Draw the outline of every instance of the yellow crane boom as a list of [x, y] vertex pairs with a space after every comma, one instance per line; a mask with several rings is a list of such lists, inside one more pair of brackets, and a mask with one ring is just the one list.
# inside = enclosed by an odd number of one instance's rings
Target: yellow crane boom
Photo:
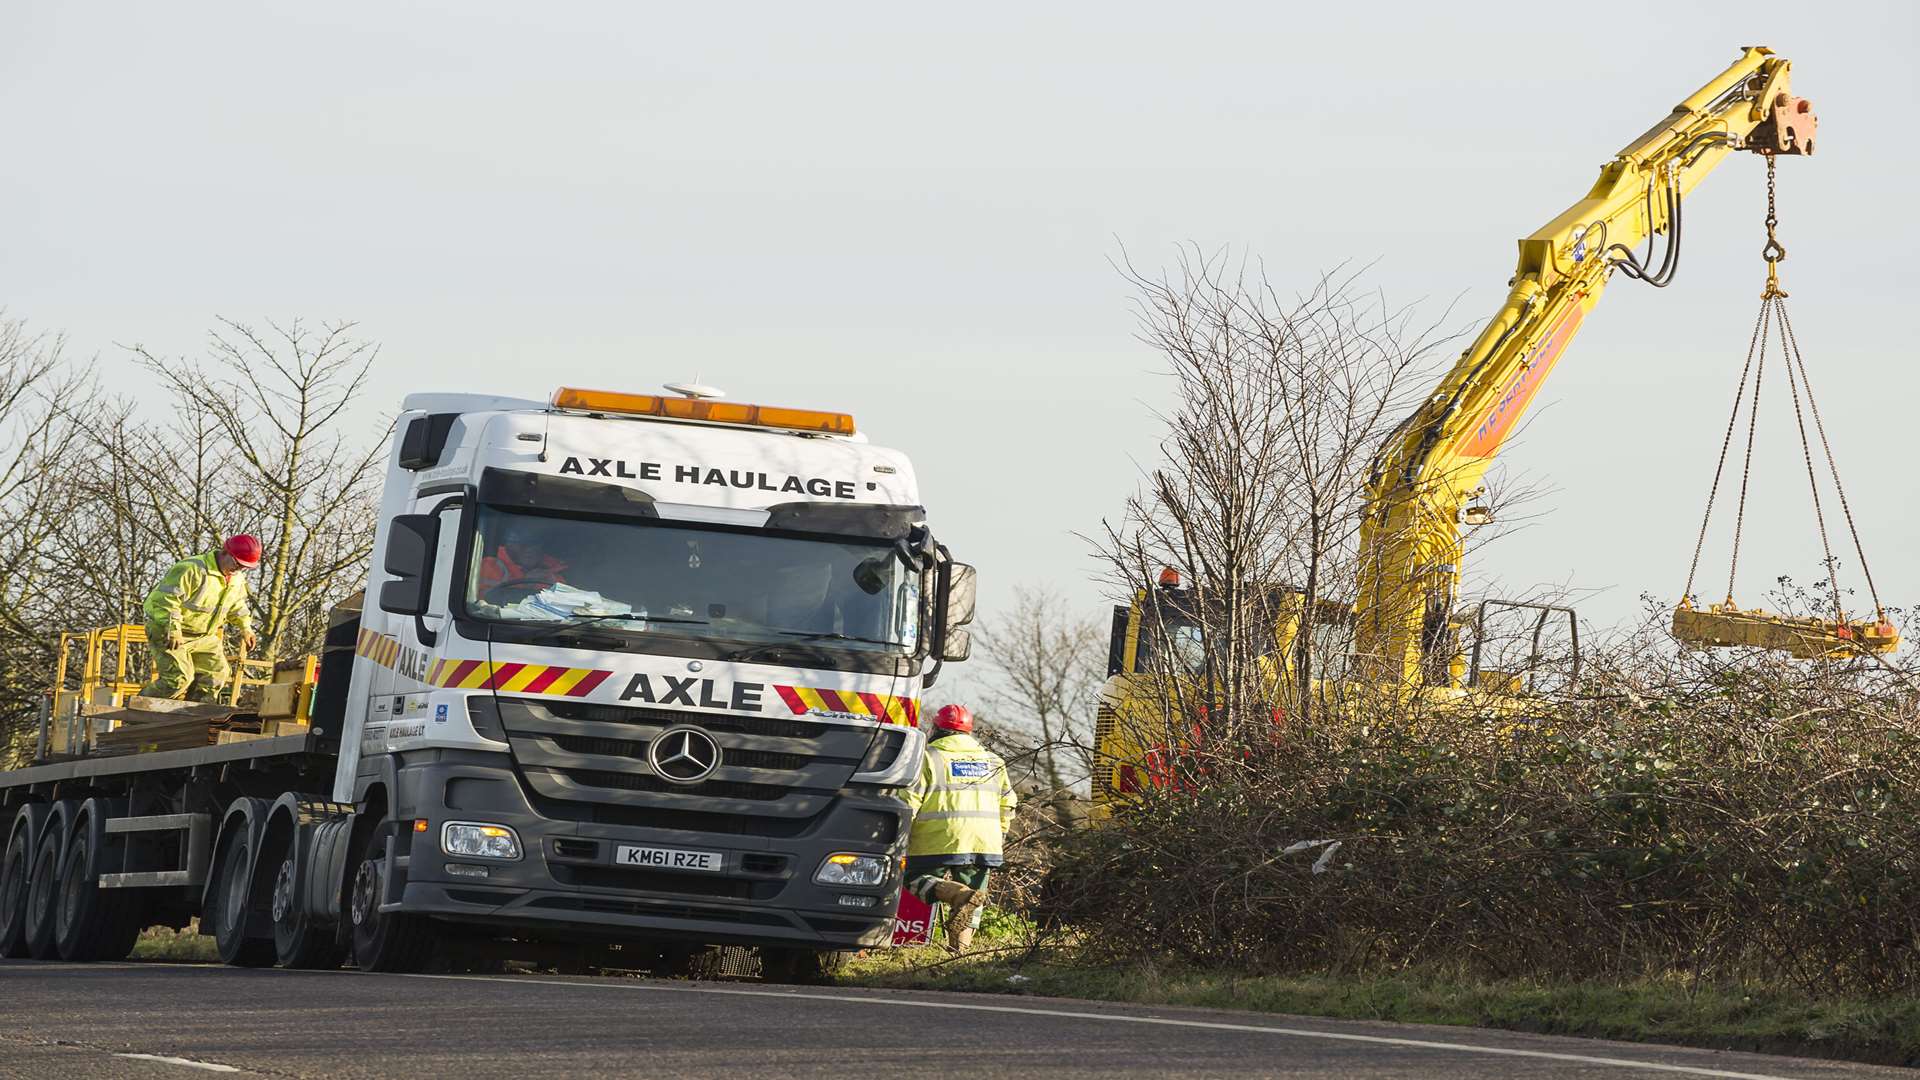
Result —
[[[1519, 244], [1519, 260], [1505, 303], [1430, 395], [1387, 441], [1373, 466], [1361, 539], [1360, 581], [1355, 603], [1355, 656], [1361, 676], [1411, 685], [1446, 682], [1458, 651], [1452, 613], [1462, 575], [1462, 512], [1481, 487], [1485, 472], [1616, 271], [1657, 286], [1667, 284], [1678, 264], [1683, 198], [1735, 149], [1767, 154], [1811, 154], [1817, 122], [1807, 102], [1790, 95], [1788, 62], [1765, 47], [1752, 47], [1612, 159], [1586, 196]], [[1655, 236], [1667, 238], [1657, 266], [1651, 250]]]

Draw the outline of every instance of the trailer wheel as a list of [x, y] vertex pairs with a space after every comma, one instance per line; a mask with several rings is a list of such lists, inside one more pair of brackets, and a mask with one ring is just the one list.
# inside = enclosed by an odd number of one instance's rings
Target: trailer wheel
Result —
[[40, 841], [36, 847], [26, 897], [25, 942], [28, 955], [38, 960], [53, 960], [58, 958], [55, 926], [59, 892], [58, 882], [66, 838], [77, 804], [67, 801], [56, 803], [44, 823]]
[[29, 846], [33, 821], [28, 816], [41, 810], [35, 803], [22, 807], [10, 823], [4, 849], [0, 854], [0, 958], [19, 958], [27, 955], [26, 926], [29, 874], [33, 854]]
[[418, 972], [425, 968], [435, 952], [436, 927], [426, 918], [396, 913], [383, 913], [378, 909], [386, 900], [387, 860], [394, 844], [386, 816], [381, 817], [356, 844], [357, 854], [349, 863], [352, 872], [347, 906], [352, 922], [353, 953], [357, 965], [361, 970], [387, 972]]
[[222, 844], [217, 863], [216, 887], [202, 921], [211, 921], [218, 954], [223, 963], [244, 967], [270, 966], [275, 960], [274, 943], [271, 937], [249, 937], [246, 931], [266, 913], [267, 898], [253, 884], [252, 841], [245, 827], [230, 832]]
[[274, 946], [277, 962], [281, 967], [301, 969], [331, 969], [339, 967], [344, 957], [334, 926], [321, 924], [305, 912], [300, 895], [304, 882], [296, 847], [290, 843], [270, 845], [266, 857], [275, 862], [271, 901]]
[[100, 889], [90, 873], [93, 853], [86, 821], [81, 822], [67, 841], [57, 884], [54, 917], [54, 939], [59, 956], [70, 963], [123, 958], [130, 952], [142, 926], [136, 926], [136, 907], [131, 889]]

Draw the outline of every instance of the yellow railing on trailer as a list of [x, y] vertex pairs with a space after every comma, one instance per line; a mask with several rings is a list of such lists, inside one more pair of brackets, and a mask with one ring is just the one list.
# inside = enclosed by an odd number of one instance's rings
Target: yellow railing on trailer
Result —
[[[72, 753], [88, 730], [82, 722], [89, 713], [123, 708], [155, 674], [144, 625], [126, 624], [60, 634], [55, 675], [50, 693], [49, 726], [42, 753]], [[272, 660], [240, 655], [230, 682], [222, 695], [225, 704], [236, 707], [245, 688], [266, 686], [274, 682], [275, 664]], [[69, 686], [76, 650], [80, 651], [80, 672]], [[139, 663], [134, 663], [134, 647], [140, 647]]]

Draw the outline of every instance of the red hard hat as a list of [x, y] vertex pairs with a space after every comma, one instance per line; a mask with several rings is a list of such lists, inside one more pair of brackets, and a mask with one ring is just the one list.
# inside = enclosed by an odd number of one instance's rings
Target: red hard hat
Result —
[[956, 704], [950, 704], [939, 708], [933, 719], [933, 726], [939, 730], [969, 733], [973, 730], [973, 716], [966, 707]]
[[229, 538], [223, 545], [224, 552], [244, 568], [253, 568], [259, 565], [262, 554], [262, 545], [256, 537], [248, 534], [238, 534]]

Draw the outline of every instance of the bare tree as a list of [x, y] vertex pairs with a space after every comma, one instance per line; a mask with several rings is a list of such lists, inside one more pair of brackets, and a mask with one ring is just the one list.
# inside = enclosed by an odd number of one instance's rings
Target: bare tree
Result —
[[73, 603], [58, 581], [59, 529], [71, 505], [70, 479], [80, 462], [85, 442], [75, 417], [85, 413], [99, 396], [87, 367], [66, 362], [62, 337], [30, 332], [24, 322], [0, 315], [0, 568], [0, 758], [17, 755], [29, 742], [30, 723], [50, 674], [53, 645], [47, 630]]
[[1011, 759], [1031, 762], [1031, 770], [1049, 793], [1064, 795], [1092, 775], [1092, 733], [1097, 694], [1104, 676], [1102, 626], [1095, 620], [1075, 617], [1057, 592], [1044, 586], [1018, 586], [1010, 611], [982, 622], [975, 635], [988, 666], [979, 695], [983, 712], [991, 717], [997, 742]]
[[[1310, 719], [1344, 658], [1367, 483], [1378, 449], [1421, 398], [1448, 336], [1374, 294], [1362, 293], [1354, 273], [1323, 274], [1303, 296], [1285, 300], [1257, 267], [1188, 249], [1173, 272], [1151, 276], [1126, 265], [1123, 272], [1135, 287], [1140, 337], [1163, 356], [1173, 381], [1172, 403], [1164, 412], [1163, 462], [1099, 542], [1115, 584], [1129, 592], [1151, 588], [1160, 565], [1178, 567], [1191, 585], [1186, 615], [1198, 625], [1199, 660], [1183, 661], [1170, 649], [1155, 653], [1168, 692], [1168, 727], [1183, 730], [1201, 716], [1208, 740], [1238, 743], [1278, 712]], [[1290, 655], [1275, 658], [1274, 628], [1284, 617], [1298, 628]], [[1182, 700], [1206, 686], [1202, 701]]]
[[139, 497], [151, 508], [174, 507], [171, 541], [208, 539], [244, 526], [260, 532], [266, 549], [266, 568], [258, 599], [266, 654], [278, 655], [288, 643], [294, 622], [312, 623], [318, 601], [336, 592], [370, 555], [372, 528], [366, 527], [374, 509], [383, 441], [354, 438], [339, 428], [343, 417], [360, 396], [378, 352], [377, 345], [351, 337], [353, 323], [328, 323], [315, 330], [299, 319], [261, 331], [225, 318], [211, 335], [210, 355], [205, 365], [161, 357], [138, 345], [133, 349], [142, 364], [161, 378], [178, 401], [177, 420], [167, 440], [189, 451], [194, 468], [150, 479]]

